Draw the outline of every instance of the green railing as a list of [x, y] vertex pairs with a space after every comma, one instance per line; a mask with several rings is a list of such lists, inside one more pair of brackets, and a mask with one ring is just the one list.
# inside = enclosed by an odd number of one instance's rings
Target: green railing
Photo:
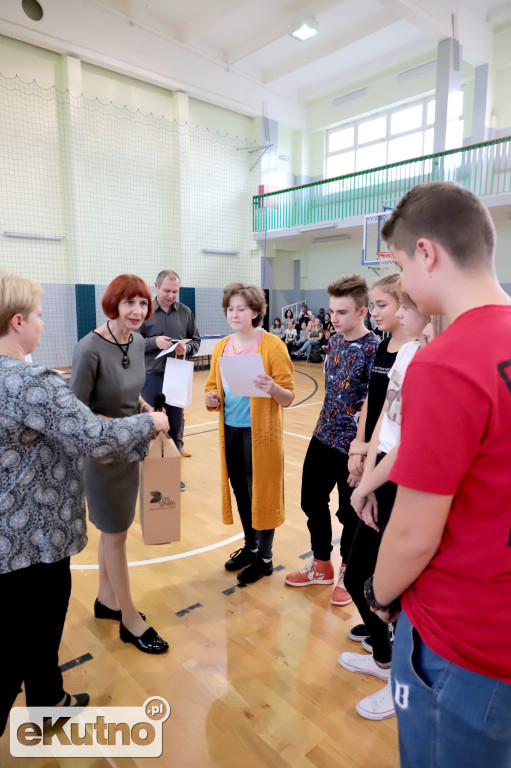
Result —
[[511, 192], [511, 136], [500, 139], [442, 152], [381, 167], [253, 197], [253, 231], [257, 232], [296, 227], [302, 227], [369, 214], [383, 210], [385, 205], [393, 207], [410, 188], [420, 183], [442, 180], [455, 181], [482, 197], [502, 194]]

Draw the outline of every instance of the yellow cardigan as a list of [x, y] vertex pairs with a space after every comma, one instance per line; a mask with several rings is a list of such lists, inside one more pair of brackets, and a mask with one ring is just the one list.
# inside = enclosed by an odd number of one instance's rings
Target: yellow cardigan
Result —
[[[282, 524], [285, 518], [284, 499], [283, 407], [278, 404], [274, 398], [250, 397], [253, 472], [252, 489], [252, 524], [254, 529], [261, 530], [272, 529]], [[220, 450], [222, 502], [222, 518], [224, 523], [233, 524], [231, 495], [225, 455], [224, 396], [220, 372], [219, 359], [223, 353], [228, 336], [218, 342], [214, 348], [209, 376], [205, 388], [206, 393], [217, 392], [220, 400], [219, 436]], [[271, 376], [278, 385], [294, 393], [293, 366], [286, 347], [280, 339], [264, 331], [261, 342], [256, 351], [261, 353], [266, 374]]]

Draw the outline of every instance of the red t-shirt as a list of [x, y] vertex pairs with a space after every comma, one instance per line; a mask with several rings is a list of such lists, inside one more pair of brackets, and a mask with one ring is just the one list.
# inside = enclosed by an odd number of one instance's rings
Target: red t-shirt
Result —
[[511, 306], [490, 305], [471, 310], [460, 316], [449, 328], [415, 356], [408, 368], [403, 388], [401, 445], [390, 478], [396, 484], [427, 493], [454, 496], [438, 551], [416, 582], [405, 593], [402, 603], [408, 617], [427, 645], [440, 656], [467, 669], [511, 684]]

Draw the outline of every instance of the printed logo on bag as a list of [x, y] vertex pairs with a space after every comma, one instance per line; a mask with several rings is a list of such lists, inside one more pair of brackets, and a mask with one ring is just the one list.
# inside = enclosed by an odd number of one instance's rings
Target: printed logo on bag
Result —
[[86, 707], [78, 711], [72, 707], [13, 707], [10, 717], [10, 752], [13, 757], [161, 757], [163, 749], [163, 724], [169, 717], [171, 710], [169, 703], [163, 697], [151, 697], [140, 707]]
[[158, 504], [158, 509], [167, 508], [175, 508], [175, 501], [168, 496], [163, 496], [160, 491], [150, 491], [151, 499], [149, 504]]

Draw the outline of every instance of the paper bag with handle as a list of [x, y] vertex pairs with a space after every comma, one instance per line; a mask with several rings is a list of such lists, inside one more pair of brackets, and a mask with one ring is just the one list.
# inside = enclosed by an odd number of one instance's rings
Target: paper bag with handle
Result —
[[141, 525], [145, 544], [163, 544], [180, 540], [180, 467], [181, 457], [173, 441], [160, 432], [151, 442], [147, 456], [141, 464], [140, 475], [139, 504]]
[[165, 395], [166, 404], [181, 408], [191, 405], [192, 399], [192, 392], [194, 363], [186, 360], [184, 355], [182, 359], [178, 358], [167, 357], [163, 385], [162, 389]]

